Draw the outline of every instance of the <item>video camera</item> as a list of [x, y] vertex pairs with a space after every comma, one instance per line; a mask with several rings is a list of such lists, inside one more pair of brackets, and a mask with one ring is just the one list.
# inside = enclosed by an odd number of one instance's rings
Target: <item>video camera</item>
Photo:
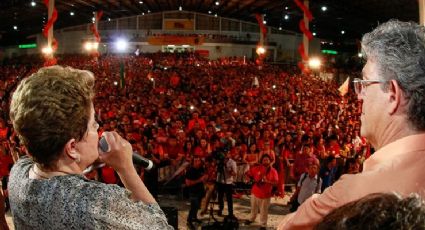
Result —
[[224, 165], [224, 160], [226, 156], [227, 152], [229, 152], [230, 151], [228, 147], [219, 147], [221, 148], [217, 148], [213, 153], [212, 151], [212, 156], [214, 160], [215, 160], [219, 163], [223, 163]]

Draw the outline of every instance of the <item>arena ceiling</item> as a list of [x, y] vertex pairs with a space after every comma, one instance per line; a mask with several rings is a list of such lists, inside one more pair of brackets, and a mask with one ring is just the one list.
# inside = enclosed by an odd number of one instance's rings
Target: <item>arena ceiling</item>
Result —
[[[87, 23], [91, 22], [94, 10], [104, 10], [103, 20], [123, 17], [127, 16], [173, 10], [178, 10], [181, 5], [183, 10], [216, 14], [220, 16], [255, 22], [255, 13], [261, 13], [266, 15], [267, 25], [294, 31], [299, 31], [298, 26], [299, 21], [302, 17], [302, 12], [295, 4], [293, 0], [145, 0], [141, 1], [137, 0], [55, 0], [59, 16], [54, 28], [60, 28]], [[333, 41], [353, 41], [360, 38], [362, 34], [369, 31], [377, 25], [392, 18], [408, 21], [419, 21], [419, 5], [418, 0], [310, 0], [310, 6], [314, 19], [310, 25], [311, 30], [316, 33], [318, 37]], [[24, 42], [29, 35], [41, 32], [47, 17], [47, 10], [42, 0], [0, 0], [0, 46], [10, 45]], [[323, 5], [327, 7], [326, 11], [322, 10]], [[340, 33], [343, 29], [344, 34]]]

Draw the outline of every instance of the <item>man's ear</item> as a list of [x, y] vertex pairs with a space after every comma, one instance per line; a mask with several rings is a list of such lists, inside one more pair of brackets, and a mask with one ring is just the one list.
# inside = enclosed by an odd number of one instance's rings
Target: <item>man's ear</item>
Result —
[[67, 156], [76, 161], [79, 161], [80, 157], [80, 155], [76, 149], [76, 140], [73, 138], [72, 138], [65, 144], [64, 151]]
[[399, 84], [396, 80], [390, 80], [388, 83], [387, 94], [388, 92], [388, 113], [391, 115], [395, 114], [397, 111], [400, 112], [400, 109], [404, 109], [405, 102], [402, 89], [401, 88]]

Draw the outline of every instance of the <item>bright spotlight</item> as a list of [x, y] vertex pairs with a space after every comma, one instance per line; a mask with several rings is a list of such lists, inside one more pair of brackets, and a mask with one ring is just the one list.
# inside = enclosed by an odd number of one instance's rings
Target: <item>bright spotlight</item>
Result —
[[47, 47], [42, 48], [42, 50], [41, 50], [43, 54], [48, 55], [49, 55], [53, 53], [53, 49], [49, 46], [45, 46]]
[[361, 58], [363, 57], [363, 54], [362, 53], [358, 53], [358, 57]]
[[309, 58], [308, 65], [311, 67], [309, 68], [315, 69], [319, 69], [321, 65], [321, 63], [320, 59], [316, 58], [311, 58], [310, 60]]
[[128, 45], [128, 42], [126, 40], [122, 39], [118, 39], [115, 43], [115, 48], [116, 46], [117, 51], [122, 52], [123, 52], [127, 49]]
[[276, 85], [272, 85], [272, 88], [275, 89], [276, 89]]
[[98, 49], [99, 45], [99, 43], [97, 42], [93, 42], [92, 44], [92, 48], [96, 50]]
[[113, 84], [116, 86], [118, 85], [118, 82], [116, 81], [115, 80]]
[[87, 42], [85, 43], [84, 44], [84, 49], [88, 51], [92, 50], [92, 43], [91, 42]]
[[327, 11], [327, 7], [326, 6], [322, 6], [321, 9], [323, 11]]
[[194, 106], [192, 104], [190, 107], [190, 110], [194, 110]]
[[99, 45], [99, 43], [97, 42], [88, 42], [84, 43], [84, 49], [88, 51], [97, 50]]
[[35, 7], [36, 6], [36, 2], [32, 1], [31, 4], [32, 7]]
[[266, 54], [265, 53], [266, 51], [264, 47], [260, 46], [259, 46], [256, 51], [257, 54], [260, 55]]

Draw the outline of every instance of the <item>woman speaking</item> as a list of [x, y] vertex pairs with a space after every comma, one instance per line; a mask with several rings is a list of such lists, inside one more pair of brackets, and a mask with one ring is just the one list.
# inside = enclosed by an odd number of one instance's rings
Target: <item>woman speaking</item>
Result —
[[[94, 78], [92, 72], [56, 66], [41, 69], [20, 83], [12, 97], [10, 109], [10, 115], [14, 128], [28, 151], [29, 158], [22, 158], [12, 167], [9, 183], [11, 209], [16, 229], [171, 229], [164, 214], [137, 174], [132, 162], [132, 148], [130, 143], [114, 132], [103, 133], [110, 147], [108, 153], [98, 152], [98, 124], [94, 118], [93, 96]], [[86, 179], [81, 173], [94, 162], [99, 159], [116, 170], [126, 189], [113, 185], [109, 185]]]

